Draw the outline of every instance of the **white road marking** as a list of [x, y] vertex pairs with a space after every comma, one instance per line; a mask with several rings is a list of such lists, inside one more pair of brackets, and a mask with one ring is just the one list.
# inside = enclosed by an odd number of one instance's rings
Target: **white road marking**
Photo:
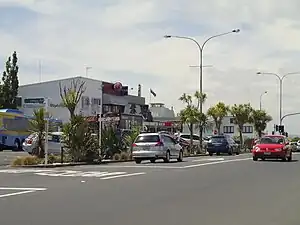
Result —
[[223, 158], [208, 158], [204, 159], [200, 159], [194, 160], [192, 162], [208, 161], [222, 161], [226, 159]]
[[5, 187], [0, 187], [0, 190], [13, 190], [28, 191], [44, 191], [48, 189], [46, 188], [19, 188]]
[[10, 190], [19, 191], [17, 192], [5, 194], [0, 195], [0, 198], [8, 197], [13, 196], [25, 194], [31, 193], [39, 191], [44, 191], [48, 189], [44, 188], [18, 188], [4, 187], [0, 187], [0, 190], [7, 190], [12, 191]]
[[134, 176], [143, 175], [147, 173], [141, 172], [140, 173], [136, 173], [126, 174], [113, 176], [101, 178], [99, 179], [106, 180], [118, 178], [122, 178], [125, 177]]
[[177, 166], [167, 166], [145, 165], [116, 165], [108, 166], [110, 165], [104, 166], [106, 165], [101, 165], [98, 167], [107, 168], [146, 168], [167, 169], [179, 169], [183, 167]]
[[234, 159], [230, 160], [218, 161], [205, 163], [201, 164], [197, 164], [185, 166], [182, 167], [183, 169], [192, 168], [198, 167], [211, 165], [218, 164], [226, 163], [235, 162], [244, 161], [252, 159], [253, 158], [244, 158], [242, 159]]

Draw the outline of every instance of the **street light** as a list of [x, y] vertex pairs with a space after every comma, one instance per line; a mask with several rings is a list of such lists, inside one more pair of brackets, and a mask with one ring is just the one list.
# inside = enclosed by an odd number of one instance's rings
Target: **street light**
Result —
[[269, 92], [265, 91], [260, 95], [260, 110], [262, 110], [262, 96], [268, 93]]
[[265, 72], [257, 72], [257, 75], [267, 75], [276, 76], [278, 78], [279, 82], [279, 125], [282, 125], [282, 119], [281, 121], [282, 115], [282, 93], [283, 79], [288, 76], [290, 75], [299, 74], [300, 74], [300, 72], [295, 72], [284, 74], [282, 77], [275, 73]]
[[89, 66], [86, 66], [85, 69], [85, 74], [87, 78], [88, 76], [88, 71], [93, 68]]
[[[203, 50], [207, 42], [212, 39], [234, 33], [239, 33], [240, 31], [240, 29], [231, 30], [233, 31], [218, 34], [210, 37], [205, 40], [201, 46], [194, 38], [193, 38], [185, 36], [181, 36], [165, 35], [164, 38], [173, 38], [184, 39], [192, 41], [197, 45], [199, 52], [199, 68], [200, 66], [199, 75], [199, 91], [202, 96], [203, 90], [203, 84], [202, 80], [203, 72]], [[200, 146], [202, 146], [202, 128], [201, 126], [199, 130], [200, 134]], [[199, 108], [201, 114], [203, 111], [203, 102], [202, 101]]]

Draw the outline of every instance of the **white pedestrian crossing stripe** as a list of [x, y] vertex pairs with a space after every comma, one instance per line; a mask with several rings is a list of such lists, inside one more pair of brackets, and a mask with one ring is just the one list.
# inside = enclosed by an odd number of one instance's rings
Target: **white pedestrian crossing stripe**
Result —
[[0, 170], [0, 173], [17, 174], [22, 174], [29, 173], [42, 176], [55, 177], [80, 177], [95, 178], [99, 178], [103, 180], [107, 180], [119, 178], [123, 178], [133, 176], [143, 175], [147, 173], [143, 172], [136, 173], [118, 172], [110, 172], [106, 171], [102, 172], [98, 171], [90, 171], [84, 172], [86, 171], [66, 170], [48, 170], [28, 169], [7, 169], [5, 170]]

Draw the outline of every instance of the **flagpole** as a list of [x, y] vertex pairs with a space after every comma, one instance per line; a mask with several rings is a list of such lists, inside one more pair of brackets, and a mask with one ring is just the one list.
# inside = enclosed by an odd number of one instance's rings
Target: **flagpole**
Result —
[[149, 106], [151, 106], [151, 97], [152, 93], [151, 95], [151, 90], [149, 88]]

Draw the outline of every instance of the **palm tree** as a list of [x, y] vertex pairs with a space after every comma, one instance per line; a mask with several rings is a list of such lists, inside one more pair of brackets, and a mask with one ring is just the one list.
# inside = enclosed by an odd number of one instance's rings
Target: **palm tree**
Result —
[[214, 106], [210, 107], [207, 112], [208, 115], [211, 116], [214, 121], [216, 128], [218, 132], [219, 135], [221, 131], [220, 130], [222, 123], [223, 118], [228, 114], [229, 110], [229, 106], [226, 106], [223, 102], [219, 102]]
[[200, 108], [200, 104], [202, 104], [206, 101], [207, 97], [208, 96], [204, 93], [200, 93], [199, 91], [196, 91], [194, 95], [195, 99], [196, 97], [197, 102], [197, 106], [198, 110]]
[[45, 109], [43, 108], [38, 108], [40, 109], [35, 109], [33, 113], [33, 117], [30, 121], [30, 129], [32, 132], [36, 132], [38, 137], [37, 149], [35, 149], [33, 150], [33, 154], [43, 159], [45, 151], [44, 147], [44, 145], [46, 122], [45, 118], [47, 113]]
[[254, 126], [254, 128], [257, 133], [260, 139], [261, 135], [262, 137], [262, 132], [265, 130], [268, 122], [272, 121], [272, 117], [265, 112], [267, 111], [261, 110], [253, 110], [250, 117], [250, 121]]
[[238, 126], [239, 130], [239, 134], [241, 146], [243, 145], [243, 137], [242, 133], [244, 124], [251, 122], [251, 114], [253, 110], [253, 109], [250, 104], [250, 103], [246, 104], [238, 104], [240, 105], [234, 104], [230, 109], [230, 113], [232, 114], [233, 118], [233, 122]]

